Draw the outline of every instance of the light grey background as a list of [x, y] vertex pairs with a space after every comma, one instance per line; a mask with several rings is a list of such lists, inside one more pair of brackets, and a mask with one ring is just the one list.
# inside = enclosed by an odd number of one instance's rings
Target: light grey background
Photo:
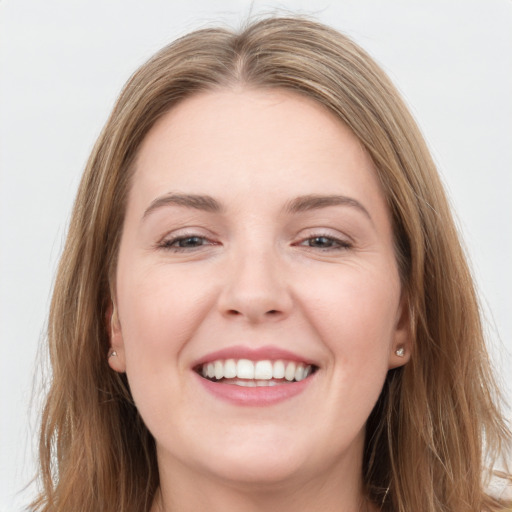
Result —
[[404, 95], [426, 137], [451, 196], [468, 249], [486, 313], [491, 350], [509, 400], [512, 396], [512, 263], [512, 2], [508, 0], [395, 0], [391, 1], [367, 0], [260, 2], [217, 0], [190, 1], [124, 0], [0, 0], [0, 511], [21, 510], [34, 490], [20, 491], [34, 473], [33, 447], [37, 436], [36, 412], [39, 400], [30, 403], [37, 348], [44, 329], [51, 288], [77, 184], [85, 161], [120, 89], [131, 73], [162, 45], [189, 31], [218, 21], [236, 26], [251, 13], [272, 12], [277, 8], [311, 14], [352, 36], [383, 65]]

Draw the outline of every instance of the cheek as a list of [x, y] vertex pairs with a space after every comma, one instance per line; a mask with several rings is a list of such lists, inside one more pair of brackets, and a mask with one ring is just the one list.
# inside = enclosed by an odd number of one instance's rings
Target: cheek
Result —
[[184, 344], [190, 339], [201, 320], [208, 310], [212, 295], [203, 285], [204, 279], [193, 272], [176, 272], [176, 266], [152, 265], [147, 267], [127, 264], [126, 266], [120, 266], [118, 291], [119, 313], [128, 367], [132, 361], [134, 366], [140, 367], [144, 361], [150, 361], [152, 365], [169, 364], [169, 360], [177, 364], [176, 355]]
[[[339, 437], [337, 448], [342, 450], [347, 437], [354, 436], [363, 428], [381, 392], [388, 370], [390, 349], [394, 338], [395, 324], [400, 298], [400, 286], [398, 277], [391, 266], [384, 271], [377, 266], [349, 265], [332, 269], [324, 275], [319, 272], [316, 276], [315, 283], [302, 281], [303, 290], [310, 292], [301, 294], [304, 299], [302, 309], [308, 316], [308, 324], [315, 330], [314, 334], [330, 352], [330, 356], [326, 358], [325, 375], [322, 392], [329, 409], [332, 431], [346, 433]], [[331, 435], [330, 442], [333, 451], [335, 442]]]
[[161, 425], [171, 426], [168, 410], [182, 407], [181, 402], [185, 392], [182, 374], [189, 369], [182, 362], [180, 355], [182, 350], [193, 336], [210, 306], [211, 294], [200, 285], [200, 279], [194, 279], [193, 274], [185, 272], [176, 272], [176, 267], [152, 264], [150, 268], [135, 264], [119, 266], [118, 303], [126, 363], [126, 373], [135, 404], [151, 431]]
[[400, 298], [400, 288], [398, 276], [394, 267], [387, 267], [385, 271], [362, 268], [354, 266], [316, 280], [314, 291], [308, 295], [308, 305], [303, 308], [309, 312], [309, 320], [318, 332], [321, 338], [335, 356], [333, 359], [344, 368], [364, 372], [370, 369], [382, 368], [387, 371], [389, 349], [393, 341]]

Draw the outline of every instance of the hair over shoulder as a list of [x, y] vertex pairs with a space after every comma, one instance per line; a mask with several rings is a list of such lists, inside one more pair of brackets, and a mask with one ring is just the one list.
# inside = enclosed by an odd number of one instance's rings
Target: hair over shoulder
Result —
[[[115, 282], [115, 271], [126, 201], [139, 145], [156, 121], [184, 98], [208, 90], [234, 87], [275, 88], [293, 91], [318, 101], [351, 129], [373, 160], [391, 213], [400, 276], [409, 307], [414, 343], [412, 358], [406, 366], [389, 371], [382, 393], [367, 423], [363, 476], [367, 496], [385, 512], [463, 512], [512, 510], [512, 503], [488, 495], [487, 488], [497, 459], [510, 447], [511, 434], [499, 407], [500, 397], [486, 351], [478, 302], [473, 281], [439, 176], [419, 129], [392, 83], [368, 54], [346, 36], [307, 18], [268, 18], [251, 23], [238, 32], [221, 29], [202, 29], [183, 37], [161, 50], [134, 74], [124, 88], [92, 152], [80, 185], [53, 293], [48, 330], [52, 380], [42, 417], [40, 452], [42, 489], [31, 510], [48, 512], [81, 511], [140, 512], [149, 510], [159, 482], [154, 441], [133, 404], [126, 378], [110, 370], [106, 359], [109, 343], [106, 318]], [[505, 471], [501, 475], [510, 482], [510, 474]]]

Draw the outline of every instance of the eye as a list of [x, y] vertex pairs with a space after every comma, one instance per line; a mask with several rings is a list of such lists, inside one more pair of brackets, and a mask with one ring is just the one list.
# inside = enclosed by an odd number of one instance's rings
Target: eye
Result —
[[330, 236], [322, 235], [310, 237], [297, 244], [300, 246], [304, 246], [316, 249], [328, 250], [345, 249], [350, 248], [351, 244], [346, 241]]
[[194, 235], [188, 235], [186, 236], [180, 236], [168, 239], [163, 240], [159, 247], [166, 249], [176, 251], [183, 251], [196, 249], [208, 245], [213, 245], [214, 243], [206, 238], [202, 236]]

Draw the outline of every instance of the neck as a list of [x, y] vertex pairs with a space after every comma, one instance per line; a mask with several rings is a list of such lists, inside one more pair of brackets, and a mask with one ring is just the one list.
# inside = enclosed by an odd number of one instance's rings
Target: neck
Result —
[[268, 483], [254, 482], [235, 482], [202, 473], [193, 472], [186, 465], [174, 464], [170, 468], [159, 460], [161, 486], [155, 499], [151, 512], [194, 512], [198, 510], [207, 510], [211, 512], [223, 512], [227, 510], [237, 510], [237, 512], [261, 512], [271, 510], [280, 510], [280, 512], [309, 512], [313, 510], [321, 510], [325, 512], [372, 512], [376, 510], [363, 497], [360, 465], [354, 467], [353, 460], [337, 462], [336, 467], [327, 468], [322, 472], [302, 473], [277, 482]]

